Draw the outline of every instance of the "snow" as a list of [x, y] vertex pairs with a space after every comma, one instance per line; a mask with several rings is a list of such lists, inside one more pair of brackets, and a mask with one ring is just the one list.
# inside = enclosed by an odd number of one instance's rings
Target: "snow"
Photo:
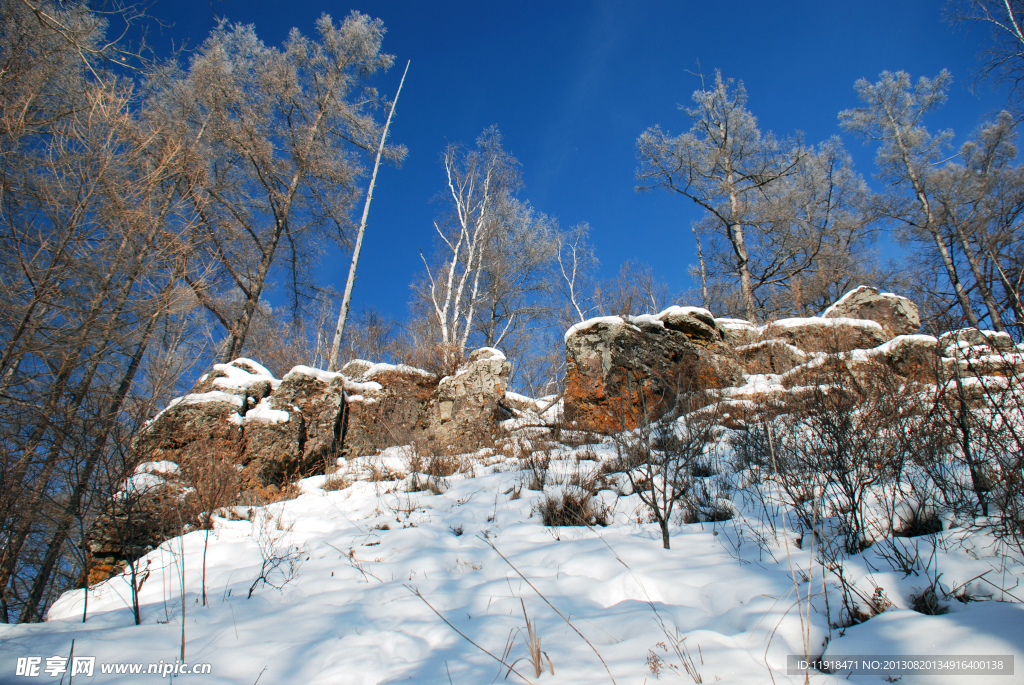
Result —
[[222, 391], [212, 391], [204, 393], [193, 393], [171, 400], [168, 406], [200, 404], [216, 402], [224, 402], [239, 407], [243, 407], [244, 398], [240, 396]]
[[568, 329], [564, 335], [564, 340], [567, 341], [571, 337], [578, 332], [583, 331], [591, 327], [599, 324], [603, 324], [611, 326], [615, 326], [628, 325], [626, 321], [621, 317], [617, 316], [604, 316], [600, 317], [595, 317], [579, 323], [575, 324]]
[[326, 384], [329, 384], [338, 379], [342, 381], [345, 392], [358, 394], [378, 392], [384, 387], [375, 381], [363, 382], [352, 381], [342, 374], [337, 372], [332, 372], [301, 365], [292, 368], [286, 376], [294, 374], [312, 377]]
[[164, 409], [146, 423], [150, 425], [159, 419], [162, 414], [172, 407], [179, 405], [183, 406], [216, 402], [224, 402], [240, 408], [244, 406], [244, 397], [234, 394], [222, 391], [212, 391], [204, 393], [191, 393], [184, 396], [172, 399]]
[[[366, 372], [360, 375], [361, 378], [371, 378], [379, 373], [395, 371], [406, 373], [411, 373], [426, 376], [434, 375], [423, 369], [402, 364], [397, 365], [388, 363], [379, 363], [365, 362], [369, 367]], [[353, 360], [360, 362], [365, 360]]]
[[672, 306], [655, 315], [658, 320], [663, 320], [669, 316], [675, 315], [688, 316], [698, 316], [713, 319], [715, 318], [708, 309], [699, 307], [689, 306]]
[[159, 475], [152, 473], [137, 473], [129, 478], [114, 496], [120, 499], [124, 497], [126, 493], [139, 494], [155, 489], [161, 486], [166, 482], [164, 478]]
[[877, 321], [840, 317], [828, 318], [810, 317], [797, 317], [799, 318], [777, 319], [761, 329], [774, 328], [832, 327], [849, 326], [863, 328], [873, 328], [883, 331], [882, 326]]
[[[492, 347], [480, 347], [472, 353], [482, 359], [487, 358], [493, 359], [494, 358], [506, 359], [506, 355], [499, 349]], [[485, 358], [482, 353], [488, 353]]]
[[136, 467], [134, 474], [162, 474], [177, 475], [181, 471], [177, 463], [165, 460], [145, 462]]
[[[433, 488], [412, 491], [412, 448], [395, 447], [370, 457], [341, 462], [340, 477], [354, 481], [342, 490], [323, 491], [327, 475], [304, 479], [298, 499], [234, 512], [247, 520], [216, 518], [213, 532], [195, 531], [165, 543], [138, 562], [148, 575], [139, 592], [143, 625], [132, 625], [128, 573], [88, 589], [67, 591], [51, 608], [44, 624], [0, 625], [5, 657], [0, 663], [0, 682], [13, 677], [14, 656], [67, 655], [73, 639], [75, 655], [96, 656], [97, 662], [174, 663], [184, 634], [186, 662], [213, 664], [203, 683], [249, 685], [253, 682], [373, 685], [502, 682], [497, 663], [454, 631], [445, 621], [493, 654], [502, 655], [513, 635], [525, 629], [524, 606], [557, 673], [534, 678], [521, 635], [508, 648], [508, 660], [532, 682], [569, 685], [612, 682], [598, 653], [618, 685], [654, 684], [649, 655], [680, 665], [664, 648], [675, 634], [684, 639], [704, 683], [803, 684], [804, 676], [786, 674], [787, 655], [822, 654], [1014, 655], [1018, 674], [997, 680], [974, 676], [905, 676], [899, 683], [1024, 683], [1024, 606], [1007, 596], [1024, 577], [1024, 564], [1003, 555], [987, 532], [953, 527], [935, 536], [885, 539], [843, 562], [848, 579], [869, 596], [879, 587], [893, 606], [864, 623], [843, 629], [828, 626], [826, 596], [834, 619], [840, 602], [835, 587], [822, 594], [822, 567], [785, 526], [785, 511], [766, 521], [761, 511], [776, 510], [774, 502], [755, 502], [738, 492], [726, 503], [739, 514], [728, 522], [671, 525], [672, 550], [662, 549], [660, 535], [622, 473], [611, 473], [595, 500], [608, 510], [608, 527], [545, 527], [537, 511], [546, 498], [571, 489], [617, 456], [614, 443], [607, 441], [573, 448], [550, 443], [543, 453], [551, 459], [545, 492], [528, 489], [534, 474], [517, 460], [490, 449], [461, 457], [462, 471], [446, 478], [416, 477]], [[965, 604], [950, 599], [948, 615], [926, 616], [911, 610], [911, 596], [933, 580], [949, 591], [963, 585], [976, 601]], [[247, 597], [264, 559], [261, 549], [292, 556], [300, 566], [293, 580], [276, 574]], [[914, 545], [931, 566], [911, 575], [894, 571], [885, 560], [886, 545]], [[882, 677], [811, 673], [813, 685], [883, 682]], [[777, 376], [748, 376], [744, 389], [780, 388]], [[137, 684], [138, 676], [108, 674], [95, 682]], [[665, 682], [692, 682], [682, 673], [661, 672]], [[206, 603], [202, 603], [204, 547]], [[81, 622], [88, 591], [88, 621]], [[554, 609], [590, 642], [592, 649]]]
[[913, 343], [917, 342], [926, 345], [935, 346], [938, 342], [937, 338], [929, 335], [916, 334], [912, 335], [900, 335], [870, 350], [876, 354], [887, 355], [893, 352], [896, 347], [905, 343]]
[[744, 375], [744, 383], [736, 387], [723, 389], [722, 393], [724, 397], [733, 398], [741, 398], [745, 396], [787, 392], [787, 390], [781, 381], [782, 377], [778, 375], [770, 374], [754, 374], [750, 375]]
[[247, 363], [261, 373], [254, 375], [234, 365], [235, 362], [228, 364], [214, 364], [214, 370], [226, 374], [213, 380], [213, 386], [232, 389], [246, 390], [257, 382], [268, 381], [275, 390], [280, 385], [281, 381], [274, 378], [272, 374], [260, 365], [247, 359], [242, 358], [235, 361]]
[[733, 351], [740, 352], [751, 351], [776, 345], [781, 345], [789, 349], [791, 353], [800, 358], [805, 358], [811, 355], [805, 352], [783, 339], [770, 339], [735, 347]]
[[256, 371], [256, 375], [273, 378], [272, 374], [268, 369], [252, 359], [241, 357], [229, 362], [229, 365], [244, 364], [248, 366]]
[[664, 328], [664, 322], [657, 315], [647, 314], [640, 315], [632, 316], [627, 317], [629, 322], [638, 325], [651, 325]]
[[719, 327], [730, 328], [757, 328], [754, 324], [748, 320], [735, 318], [718, 318], [714, 320]]
[[254, 408], [245, 413], [245, 423], [257, 422], [275, 424], [279, 424], [288, 422], [290, 417], [289, 412], [272, 408], [270, 397], [261, 400], [259, 404]]
[[330, 384], [332, 381], [345, 378], [343, 374], [336, 372], [332, 372], [303, 365], [297, 365], [291, 369], [285, 377], [286, 378], [291, 375], [303, 375], [312, 377], [326, 384]]

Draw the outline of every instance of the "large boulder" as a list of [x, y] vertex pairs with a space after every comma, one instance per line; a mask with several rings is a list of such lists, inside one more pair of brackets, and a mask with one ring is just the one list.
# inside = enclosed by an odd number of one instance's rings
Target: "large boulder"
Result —
[[926, 335], [901, 335], [871, 351], [876, 355], [880, 355], [888, 366], [897, 374], [904, 377], [923, 381], [934, 380], [938, 365], [938, 342], [936, 338]]
[[213, 449], [224, 450], [240, 455], [241, 447], [243, 415], [247, 401], [245, 396], [218, 390], [213, 390], [206, 392], [189, 394], [172, 400], [167, 407], [149, 422], [147, 428], [132, 442], [132, 453], [138, 462], [167, 460], [177, 463], [184, 457], [184, 453], [201, 453]]
[[638, 317], [599, 317], [573, 326], [565, 335], [567, 370], [565, 380], [564, 411], [566, 419], [583, 429], [607, 432], [633, 428], [646, 420], [655, 420], [674, 408], [676, 395], [685, 388], [719, 388], [733, 385], [742, 377], [742, 371], [729, 348], [692, 331], [675, 330], [653, 316]]
[[340, 454], [343, 413], [345, 405], [345, 378], [342, 374], [323, 371], [305, 366], [296, 366], [281, 380], [276, 389], [247, 412], [245, 418], [245, 462], [259, 461], [264, 480], [270, 482], [283, 482], [297, 475], [310, 475], [324, 470]]
[[665, 328], [683, 333], [692, 343], [706, 347], [723, 340], [722, 334], [718, 329], [715, 318], [710, 311], [705, 308], [673, 306], [659, 313], [654, 318], [663, 323]]
[[777, 339], [786, 341], [805, 353], [836, 353], [859, 349], [870, 349], [886, 342], [892, 338], [878, 322], [872, 320], [841, 318], [808, 317], [800, 318], [779, 319], [764, 326], [761, 335], [762, 339], [767, 340]]
[[868, 286], [861, 286], [846, 293], [823, 313], [824, 318], [866, 319], [879, 323], [890, 339], [899, 335], [915, 334], [920, 329], [921, 323], [917, 305], [907, 298], [890, 293], [882, 293], [876, 288]]
[[938, 347], [943, 357], [952, 358], [963, 358], [989, 355], [994, 353], [1016, 352], [1017, 348], [1013, 340], [1007, 333], [988, 330], [980, 330], [976, 328], [966, 328], [943, 333], [938, 339]]
[[759, 327], [748, 321], [743, 319], [729, 318], [720, 318], [715, 320], [717, 328], [722, 336], [722, 339], [725, 344], [733, 347], [737, 347], [754, 343], [759, 340], [760, 332]]
[[503, 413], [499, 404], [508, 388], [511, 366], [504, 354], [493, 348], [485, 347], [472, 352], [467, 361], [454, 375], [443, 378], [438, 384], [437, 410], [430, 427], [430, 438], [442, 451], [465, 451], [491, 440], [498, 421], [510, 416]]

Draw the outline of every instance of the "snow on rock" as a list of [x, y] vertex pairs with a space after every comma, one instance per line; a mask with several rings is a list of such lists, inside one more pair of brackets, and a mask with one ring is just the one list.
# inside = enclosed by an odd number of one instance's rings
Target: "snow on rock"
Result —
[[658, 315], [648, 314], [643, 314], [639, 315], [634, 315], [626, 317], [629, 322], [636, 325], [651, 325], [661, 327], [665, 326], [664, 321], [659, 318]]
[[180, 405], [182, 406], [221, 402], [241, 408], [244, 403], [244, 398], [240, 396], [222, 391], [212, 391], [201, 393], [193, 393], [177, 398], [172, 399], [169, 403], [167, 409]]
[[916, 333], [920, 327], [921, 323], [917, 305], [907, 298], [890, 293], [882, 293], [876, 288], [868, 286], [861, 286], [846, 293], [822, 313], [823, 318], [842, 318], [869, 319], [878, 322], [884, 329], [889, 337]]
[[656, 315], [657, 319], [662, 320], [666, 319], [673, 315], [684, 316], [691, 316], [709, 322], [716, 322], [718, 321], [708, 309], [700, 307], [690, 306], [671, 306]]
[[506, 355], [499, 349], [492, 347], [481, 347], [470, 353], [467, 361], [471, 363], [478, 360], [487, 359], [495, 359], [506, 360]]
[[734, 351], [744, 365], [747, 374], [780, 374], [785, 373], [791, 369], [806, 362], [810, 356], [795, 346], [785, 340], [776, 339], [762, 341], [750, 344], [734, 347]]
[[239, 358], [227, 364], [214, 364], [214, 372], [213, 385], [218, 387], [232, 389], [249, 389], [253, 384], [265, 381], [269, 382], [273, 388], [278, 386], [281, 381], [277, 379], [264, 367], [249, 359]]
[[246, 412], [244, 420], [246, 423], [259, 422], [274, 424], [287, 423], [290, 416], [289, 411], [273, 409], [270, 398], [264, 398], [256, 407]]
[[825, 352], [843, 352], [855, 349], [869, 349], [888, 341], [893, 337], [887, 334], [878, 322], [863, 319], [803, 317], [774, 320], [759, 329], [761, 338], [768, 339], [778, 338], [787, 340], [801, 350], [808, 353]]
[[228, 365], [238, 368], [252, 375], [274, 378], [272, 374], [268, 369], [252, 359], [241, 357], [231, 361]]
[[396, 372], [406, 374], [411, 373], [429, 377], [434, 375], [427, 371], [422, 369], [402, 364], [378, 363], [372, 362], [365, 360], [357, 359], [349, 362], [342, 368], [341, 373], [351, 378], [358, 378], [369, 379], [379, 374], [390, 372]]
[[285, 377], [296, 375], [300, 375], [312, 377], [325, 384], [330, 384], [332, 381], [344, 379], [344, 375], [339, 372], [333, 372], [302, 365], [297, 365], [291, 369]]
[[136, 474], [158, 474], [177, 475], [180, 471], [180, 467], [176, 463], [165, 460], [155, 461], [145, 462], [137, 466], [134, 472]]
[[753, 374], [745, 375], [743, 385], [722, 389], [722, 396], [730, 398], [744, 398], [754, 396], [765, 396], [777, 393], [785, 393], [788, 389], [781, 383], [781, 376], [772, 374]]
[[729, 318], [719, 318], [714, 320], [718, 329], [722, 334], [724, 343], [735, 347], [753, 343], [758, 340], [760, 333], [759, 327], [748, 321], [743, 319]]
[[616, 316], [604, 316], [600, 317], [595, 317], [573, 325], [566, 332], [563, 337], [566, 342], [573, 336], [578, 333], [586, 330], [598, 324], [604, 324], [608, 326], [620, 326], [629, 325], [622, 317]]

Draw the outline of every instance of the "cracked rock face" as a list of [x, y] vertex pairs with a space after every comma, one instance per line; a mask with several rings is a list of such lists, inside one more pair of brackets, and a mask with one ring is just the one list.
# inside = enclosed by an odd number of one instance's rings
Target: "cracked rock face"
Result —
[[343, 453], [348, 458], [372, 454], [389, 445], [417, 444], [426, 442], [433, 407], [436, 402], [439, 377], [410, 367], [381, 365], [355, 360], [341, 370], [355, 379], [349, 391], [344, 428]]
[[652, 421], [673, 409], [678, 388], [692, 385], [707, 388], [722, 387], [736, 383], [742, 374], [730, 348], [709, 338], [715, 329], [694, 317], [702, 326], [693, 330], [676, 330], [658, 321], [637, 317], [632, 322], [616, 317], [606, 317], [574, 327], [566, 339], [565, 419], [583, 429], [605, 432], [634, 428], [646, 417]]
[[900, 335], [909, 335], [917, 333], [921, 325], [918, 307], [908, 298], [888, 293], [882, 293], [876, 288], [868, 286], [860, 286], [844, 295], [824, 312], [824, 318], [846, 318], [871, 320], [880, 324], [890, 339]]
[[736, 347], [734, 351], [748, 374], [783, 374], [808, 361], [808, 355], [798, 348], [784, 340], [774, 339]]
[[487, 442], [493, 435], [498, 420], [503, 417], [499, 404], [508, 388], [511, 366], [502, 353], [492, 348], [482, 348], [472, 352], [466, 364], [453, 375], [441, 379], [438, 386], [437, 408], [430, 427], [432, 438], [440, 448], [459, 451]]

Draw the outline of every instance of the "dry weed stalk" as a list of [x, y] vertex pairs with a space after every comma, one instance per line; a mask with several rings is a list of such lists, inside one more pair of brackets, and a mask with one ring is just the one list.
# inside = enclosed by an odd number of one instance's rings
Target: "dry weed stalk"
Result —
[[[541, 649], [541, 641], [536, 628], [536, 623], [530, 619], [525, 608], [525, 602], [520, 598], [526, 625], [526, 642], [529, 655], [512, 662], [513, 666], [520, 661], [527, 660], [533, 667], [535, 676], [539, 678], [543, 672], [545, 659], [552, 675], [555, 673], [552, 660], [548, 654]], [[507, 660], [515, 641], [515, 635], [507, 643], [502, 658]], [[511, 671], [506, 672], [506, 678]], [[516, 635], [522, 632], [521, 628]]]
[[529, 685], [533, 685], [531, 681], [514, 668], [514, 664], [508, 664], [504, 658], [496, 656], [488, 650], [481, 646], [456, 627], [437, 610], [422, 594], [417, 588], [406, 585], [405, 586], [410, 592], [420, 599], [447, 625], [451, 628], [464, 639], [479, 650], [493, 659], [503, 666], [508, 668], [508, 673], [513, 673]]

